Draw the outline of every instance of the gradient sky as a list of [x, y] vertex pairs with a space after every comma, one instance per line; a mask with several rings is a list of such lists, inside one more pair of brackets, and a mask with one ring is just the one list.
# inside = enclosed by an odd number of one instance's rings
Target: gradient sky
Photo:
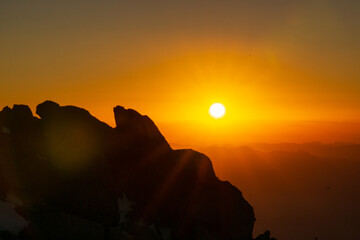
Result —
[[[0, 5], [0, 107], [17, 103], [29, 104], [32, 109], [39, 103], [49, 98], [63, 105], [69, 104], [84, 107], [101, 120], [113, 125], [112, 106], [122, 105], [148, 115], [156, 122], [170, 142], [198, 144], [205, 141], [209, 144], [254, 141], [261, 142], [278, 141], [360, 141], [360, 14], [360, 1], [349, 1], [290, 1], [266, 0], [238, 1], [233, 0], [221, 1], [208, 0], [156, 1], [135, 0], [129, 1], [33, 1], [1, 0]], [[207, 115], [208, 108], [212, 102], [221, 102], [228, 108], [224, 119], [214, 120]]]

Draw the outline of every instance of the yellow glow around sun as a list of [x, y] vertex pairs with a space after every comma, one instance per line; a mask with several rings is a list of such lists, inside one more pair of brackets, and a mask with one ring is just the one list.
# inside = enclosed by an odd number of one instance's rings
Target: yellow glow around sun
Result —
[[226, 111], [224, 105], [220, 103], [215, 103], [211, 105], [209, 109], [209, 113], [212, 117], [218, 119], [216, 118], [220, 118], [223, 117]]

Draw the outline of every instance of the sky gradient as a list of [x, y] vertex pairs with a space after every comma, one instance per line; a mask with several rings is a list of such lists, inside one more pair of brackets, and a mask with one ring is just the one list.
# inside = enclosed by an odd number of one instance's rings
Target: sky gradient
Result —
[[[5, 0], [0, 2], [0, 107], [17, 103], [29, 104], [32, 109], [47, 98], [64, 105], [71, 104], [89, 109], [92, 114], [113, 126], [112, 106], [122, 105], [150, 116], [171, 143], [212, 144], [226, 144], [238, 142], [251, 142], [360, 141], [360, 48], [360, 5], [359, 1], [232, 1], [140, 1], [11, 1]], [[208, 114], [208, 107], [214, 102], [222, 102], [228, 110], [224, 118], [215, 121]]]

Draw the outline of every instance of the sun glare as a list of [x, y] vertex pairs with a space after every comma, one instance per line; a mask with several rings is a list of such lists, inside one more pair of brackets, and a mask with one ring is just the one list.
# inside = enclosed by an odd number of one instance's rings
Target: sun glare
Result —
[[209, 113], [212, 117], [217, 119], [223, 117], [226, 111], [224, 105], [220, 103], [215, 103], [211, 105], [209, 109]]

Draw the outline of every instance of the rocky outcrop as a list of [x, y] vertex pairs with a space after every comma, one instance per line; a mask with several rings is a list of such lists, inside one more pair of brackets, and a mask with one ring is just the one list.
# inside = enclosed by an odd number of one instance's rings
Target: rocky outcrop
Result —
[[270, 237], [270, 231], [266, 230], [268, 231], [266, 231], [262, 234], [260, 234], [257, 238], [256, 236], [255, 240], [277, 240], [274, 238]]
[[[18, 207], [19, 213], [31, 223], [21, 234], [21, 239], [47, 239], [57, 236], [67, 236], [59, 239], [76, 239], [71, 237], [72, 233], [77, 231], [78, 236], [94, 231], [91, 239], [225, 239], [251, 240], [254, 220], [253, 210], [239, 190], [228, 182], [221, 181], [216, 177], [210, 159], [201, 153], [189, 149], [179, 150], [172, 149], [151, 119], [135, 111], [118, 106], [114, 108], [116, 127], [112, 128], [94, 117], [86, 110], [72, 106], [62, 106], [49, 100], [37, 106], [36, 112], [40, 118], [34, 117], [28, 107], [23, 105], [15, 105], [12, 110], [6, 106], [0, 114], [0, 196], [12, 193], [22, 200], [23, 206]], [[64, 219], [64, 224], [58, 219]]]

